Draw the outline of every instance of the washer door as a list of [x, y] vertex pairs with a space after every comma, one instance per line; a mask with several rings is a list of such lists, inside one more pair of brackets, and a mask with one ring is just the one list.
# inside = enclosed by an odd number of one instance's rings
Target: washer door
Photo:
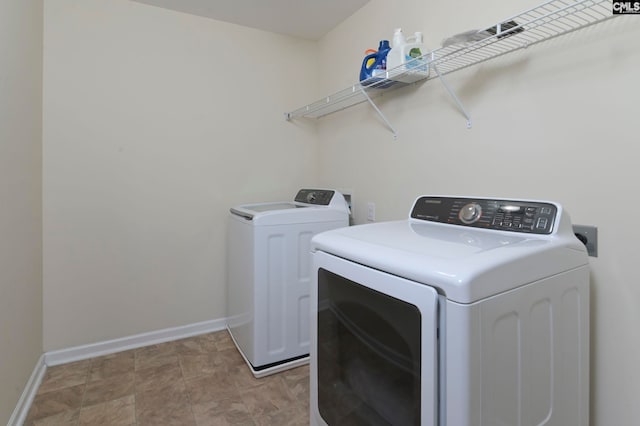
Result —
[[314, 254], [315, 282], [312, 291], [312, 307], [311, 398], [311, 424], [388, 425], [435, 425], [437, 420], [437, 317], [438, 295], [433, 288], [407, 280], [332, 256], [318, 251]]

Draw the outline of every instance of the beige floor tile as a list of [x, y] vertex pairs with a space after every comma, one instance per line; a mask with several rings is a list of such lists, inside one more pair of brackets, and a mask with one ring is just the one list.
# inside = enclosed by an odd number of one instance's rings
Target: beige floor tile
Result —
[[172, 364], [177, 362], [177, 357], [176, 346], [174, 342], [168, 342], [166, 343], [158, 344], [145, 347], [135, 350], [135, 368], [136, 370], [162, 366], [166, 364]]
[[143, 426], [147, 425], [186, 426], [195, 425], [195, 419], [193, 415], [191, 404], [183, 385], [177, 384], [173, 386], [167, 386], [159, 390], [156, 389], [140, 393], [136, 393], [136, 418], [139, 426]]
[[271, 375], [260, 380], [264, 380], [264, 385], [260, 385], [269, 400], [279, 409], [283, 409], [295, 403], [295, 400], [290, 393], [281, 376], [282, 375]]
[[46, 393], [55, 390], [66, 388], [85, 383], [86, 381], [90, 365], [90, 360], [84, 360], [67, 364], [48, 367], [42, 382], [38, 391], [38, 393]]
[[237, 389], [234, 385], [229, 374], [223, 371], [219, 371], [211, 375], [199, 377], [191, 380], [186, 380], [185, 383], [190, 400], [192, 404], [198, 404], [219, 401], [225, 399], [239, 397], [239, 393]]
[[253, 426], [308, 425], [309, 409], [309, 367], [304, 366], [259, 379], [254, 377], [227, 332], [223, 331], [194, 337], [49, 368], [28, 415], [26, 426], [77, 426], [81, 425], [160, 426]]
[[193, 355], [212, 354], [217, 352], [216, 341], [212, 334], [204, 334], [206, 335], [197, 336], [186, 339], [179, 340], [175, 342], [175, 349], [178, 354], [183, 355]]
[[180, 340], [174, 342], [175, 348], [175, 352], [180, 355], [198, 355], [210, 353], [211, 351], [204, 347], [198, 339], [194, 338], [189, 338]]
[[228, 369], [229, 374], [232, 380], [238, 389], [249, 389], [263, 384], [263, 379], [257, 379], [250, 370], [246, 363], [241, 364], [243, 365], [234, 366]]
[[217, 418], [221, 419], [224, 418], [224, 413], [225, 405], [223, 405], [223, 399], [215, 400], [205, 401], [197, 403], [191, 403], [192, 411], [199, 426], [206, 418]]
[[229, 333], [225, 330], [219, 332], [203, 334], [203, 335], [196, 336], [196, 338], [203, 341], [214, 345], [210, 348], [215, 351], [216, 347], [216, 343], [223, 340], [230, 339]]
[[219, 351], [223, 351], [229, 349], [234, 349], [235, 345], [231, 337], [227, 331], [216, 333], [214, 337], [216, 347]]
[[183, 375], [185, 379], [189, 379], [201, 376], [210, 375], [226, 367], [221, 365], [218, 354], [214, 352], [215, 353], [194, 354], [187, 355], [179, 354], [179, 360]]
[[257, 419], [257, 424], [260, 426], [272, 426], [276, 425], [281, 426], [304, 426], [309, 425], [309, 416], [307, 412], [299, 409], [298, 407], [290, 407], [266, 414]]
[[218, 358], [221, 365], [225, 365], [229, 369], [230, 369], [236, 366], [246, 366], [244, 359], [240, 354], [234, 345], [232, 348], [221, 350], [218, 353], [219, 357]]
[[307, 408], [310, 396], [309, 367], [308, 365], [283, 372], [281, 375], [287, 389], [295, 401], [304, 403]]
[[245, 405], [248, 409], [253, 418], [259, 418], [275, 412], [279, 409], [270, 399], [266, 386], [259, 386], [251, 388], [240, 390], [240, 396]]
[[178, 382], [182, 382], [182, 372], [176, 355], [174, 363], [161, 365], [135, 371], [135, 389], [136, 393], [156, 390], [160, 390], [165, 387], [173, 385]]
[[43, 418], [33, 421], [27, 421], [24, 426], [76, 426], [78, 423], [80, 409], [74, 409], [76, 410], [65, 411], [55, 415]]
[[309, 379], [310, 368], [309, 363], [305, 365], [284, 371], [280, 375], [287, 381], [297, 381], [301, 379]]
[[29, 415], [31, 420], [35, 420], [47, 417], [67, 411], [72, 411], [80, 408], [84, 394], [85, 384], [78, 385], [45, 393], [37, 394], [32, 404]]
[[118, 399], [135, 394], [135, 374], [132, 367], [130, 372], [126, 373], [122, 373], [103, 380], [88, 382], [83, 402], [83, 406], [88, 406]]
[[79, 426], [94, 426], [98, 425], [121, 426], [130, 426], [136, 424], [135, 409], [135, 398], [133, 394], [122, 398], [82, 408], [80, 411], [79, 422]]
[[[228, 422], [223, 414], [219, 414], [217, 415], [206, 415], [200, 418], [196, 417], [196, 422], [197, 426], [238, 426], [236, 425], [232, 425]], [[251, 424], [247, 426], [254, 426], [254, 424]]]
[[239, 396], [234, 397], [198, 403], [192, 405], [192, 409], [198, 426], [209, 425], [241, 425], [252, 426], [256, 424], [248, 408]]
[[91, 360], [91, 366], [90, 370], [89, 381], [103, 380], [120, 374], [132, 372], [134, 371], [135, 354], [134, 351], [126, 351], [96, 358]]

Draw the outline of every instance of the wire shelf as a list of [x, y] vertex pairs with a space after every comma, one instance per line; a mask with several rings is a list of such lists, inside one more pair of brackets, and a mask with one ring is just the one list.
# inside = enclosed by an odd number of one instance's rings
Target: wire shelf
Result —
[[478, 31], [478, 34], [488, 34], [485, 38], [466, 45], [455, 44], [435, 50], [424, 56], [429, 56], [432, 64], [436, 65], [442, 74], [446, 74], [535, 44], [603, 21], [612, 17], [612, 0], [583, 0], [579, 1], [565, 0], [551, 0], [527, 11], [506, 19], [491, 27]]
[[[366, 85], [358, 83], [315, 102], [285, 114], [288, 120], [298, 117], [318, 118], [373, 99], [388, 91], [401, 87], [413, 82], [444, 75], [535, 44], [619, 16], [612, 13], [612, 0], [550, 0], [526, 11], [501, 21], [495, 25], [482, 30], [465, 33], [471, 41], [458, 42], [432, 51], [406, 64], [387, 71], [386, 78], [365, 81]], [[435, 69], [436, 73], [425, 72], [416, 74], [415, 68], [410, 67], [411, 62], [425, 60], [429, 63], [429, 68]]]
[[[405, 86], [410, 83], [406, 83], [399, 81], [395, 81], [388, 78], [373, 78], [362, 83], [357, 83], [351, 86], [305, 106], [285, 114], [288, 120], [298, 117], [317, 118], [339, 111], [369, 100], [374, 99], [392, 90]], [[403, 75], [393, 70], [389, 70], [385, 75]]]

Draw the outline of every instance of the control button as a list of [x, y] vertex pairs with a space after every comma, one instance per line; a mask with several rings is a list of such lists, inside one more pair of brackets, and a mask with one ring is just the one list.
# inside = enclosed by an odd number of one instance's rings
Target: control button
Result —
[[541, 214], [543, 214], [547, 215], [551, 214], [551, 208], [549, 207], [542, 207], [541, 210]]
[[544, 229], [547, 227], [548, 219], [546, 218], [540, 217], [542, 218], [538, 218], [538, 220], [536, 226], [537, 229]]
[[525, 214], [528, 216], [533, 216], [536, 212], [536, 208], [534, 207], [526, 207]]
[[480, 218], [482, 213], [482, 209], [480, 205], [475, 203], [469, 203], [462, 207], [460, 211], [458, 216], [461, 221], [466, 224], [470, 224], [476, 222]]

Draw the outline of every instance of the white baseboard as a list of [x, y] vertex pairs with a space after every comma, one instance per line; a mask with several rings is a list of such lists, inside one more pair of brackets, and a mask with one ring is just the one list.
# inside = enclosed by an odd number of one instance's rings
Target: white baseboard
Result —
[[47, 365], [45, 363], [45, 355], [41, 355], [17, 404], [12, 415], [8, 421], [7, 426], [21, 426], [25, 421], [33, 401], [47, 369]]
[[223, 330], [226, 328], [227, 318], [214, 320], [191, 324], [184, 326], [165, 329], [126, 337], [112, 340], [47, 352], [44, 355], [44, 363], [48, 366], [52, 366], [92, 358], [109, 354], [156, 344]]

